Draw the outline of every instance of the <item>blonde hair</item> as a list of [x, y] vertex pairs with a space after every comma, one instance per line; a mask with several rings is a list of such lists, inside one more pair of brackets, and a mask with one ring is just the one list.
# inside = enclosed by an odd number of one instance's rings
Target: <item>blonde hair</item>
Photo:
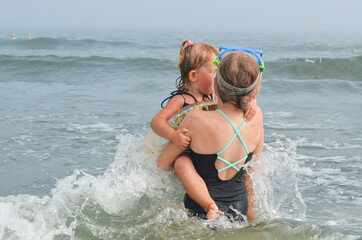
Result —
[[[246, 88], [252, 85], [256, 81], [259, 74], [260, 69], [258, 64], [249, 54], [242, 52], [233, 52], [223, 58], [220, 62], [218, 69], [220, 75], [224, 81], [233, 86], [239, 88]], [[232, 103], [236, 109], [240, 109], [244, 111], [247, 110], [249, 103], [251, 99], [250, 95], [251, 91], [242, 95], [230, 95], [226, 93], [217, 85], [217, 89], [219, 97], [223, 103]]]
[[190, 84], [189, 73], [193, 70], [195, 70], [199, 68], [208, 61], [212, 60], [214, 56], [218, 56], [219, 52], [216, 47], [205, 43], [193, 43], [187, 40], [186, 40], [181, 43], [180, 48], [178, 67], [180, 70], [181, 76], [176, 79], [176, 88], [180, 90], [187, 90], [187, 86]]

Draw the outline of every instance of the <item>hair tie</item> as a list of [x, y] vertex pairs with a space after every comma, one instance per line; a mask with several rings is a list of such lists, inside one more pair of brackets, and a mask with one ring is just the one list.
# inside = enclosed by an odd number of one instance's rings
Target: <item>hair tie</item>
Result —
[[193, 42], [189, 40], [188, 42], [187, 40], [187, 46], [192, 46], [193, 44]]

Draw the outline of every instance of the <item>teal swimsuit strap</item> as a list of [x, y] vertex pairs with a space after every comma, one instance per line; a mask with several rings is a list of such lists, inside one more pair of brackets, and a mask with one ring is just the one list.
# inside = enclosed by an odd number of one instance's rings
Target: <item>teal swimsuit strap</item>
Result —
[[239, 132], [241, 130], [245, 123], [246, 118], [244, 118], [242, 123], [238, 130], [233, 123], [221, 110], [217, 109], [216, 111], [220, 112], [226, 119], [231, 125], [233, 128], [235, 132], [234, 136], [233, 137], [229, 142], [224, 148], [224, 149], [217, 153], [218, 155], [224, 152], [229, 146], [232, 142], [236, 136], [238, 136], [244, 147], [248, 155], [249, 153], [249, 152], [246, 145]]
[[[216, 111], [220, 112], [230, 124], [233, 128], [235, 132], [234, 136], [232, 138], [229, 142], [221, 151], [217, 153], [217, 158], [227, 164], [229, 165], [217, 171], [220, 172], [231, 167], [232, 167], [237, 171], [241, 171], [235, 165], [245, 160], [249, 154], [249, 152], [246, 145], [239, 132], [242, 128], [244, 126], [245, 122], [246, 119], [244, 118], [242, 123], [238, 130], [237, 128], [236, 128], [232, 121], [228, 118], [226, 114], [224, 114], [221, 110], [217, 109]], [[224, 159], [219, 156], [221, 154], [228, 148], [235, 138], [237, 135], [238, 137], [242, 143], [246, 151], [247, 155], [247, 156], [231, 164], [231, 163]]]
[[222, 161], [227, 164], [229, 165], [223, 168], [218, 170], [218, 172], [220, 172], [227, 169], [231, 167], [235, 169], [238, 172], [241, 170], [235, 166], [237, 164], [245, 160], [248, 156], [246, 156], [243, 158], [231, 164], [231, 163], [224, 159], [219, 156], [216, 158]]

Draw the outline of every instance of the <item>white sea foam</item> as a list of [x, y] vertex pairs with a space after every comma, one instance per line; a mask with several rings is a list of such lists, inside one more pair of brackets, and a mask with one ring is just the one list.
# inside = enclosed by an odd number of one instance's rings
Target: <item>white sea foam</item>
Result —
[[9, 196], [0, 198], [0, 239], [14, 238], [27, 239], [51, 239], [57, 235], [64, 235], [72, 237], [75, 229], [85, 222], [79, 222], [78, 218], [87, 218], [92, 217], [83, 212], [88, 208], [95, 208], [93, 214], [101, 211], [107, 214], [126, 214], [133, 209], [141, 206], [139, 201], [146, 197], [154, 202], [165, 201], [182, 197], [182, 188], [172, 173], [165, 173], [155, 168], [155, 158], [144, 153], [140, 148], [143, 139], [129, 135], [119, 136], [120, 142], [115, 160], [110, 167], [103, 175], [93, 176], [85, 172], [77, 170], [71, 175], [57, 181], [56, 185], [51, 192], [51, 196], [38, 197], [30, 195]]
[[296, 139], [297, 144], [298, 142], [298, 147], [309, 148], [323, 149], [332, 150], [340, 150], [357, 149], [361, 149], [361, 145], [348, 143], [349, 142], [343, 142], [337, 141], [333, 139], [328, 138], [319, 140], [318, 142], [304, 137], [300, 137]]
[[255, 207], [262, 219], [272, 219], [281, 217], [285, 218], [289, 218], [297, 220], [304, 220], [306, 216], [306, 205], [302, 197], [298, 184], [298, 173], [305, 173], [310, 174], [310, 170], [307, 168], [302, 168], [296, 160], [296, 143], [290, 139], [283, 136], [274, 134], [276, 138], [276, 141], [265, 145], [265, 150], [262, 159], [255, 162], [254, 166], [257, 170], [251, 174], [251, 176], [254, 182], [255, 194], [256, 194]]
[[[102, 238], [112, 238], [113, 234], [120, 234], [137, 237], [142, 228], [158, 232], [163, 224], [189, 225], [190, 221], [196, 223], [194, 231], [211, 228], [244, 228], [248, 223], [231, 223], [222, 217], [216, 222], [210, 222], [188, 217], [182, 205], [182, 199], [184, 191], [179, 181], [172, 172], [162, 172], [156, 168], [156, 156], [148, 154], [143, 147], [143, 136], [135, 136], [127, 134], [117, 136], [120, 142], [115, 156], [115, 160], [102, 175], [94, 176], [77, 169], [73, 174], [57, 181], [56, 185], [51, 192], [51, 196], [38, 197], [30, 195], [9, 196], [0, 198], [0, 239], [14, 238], [23, 239], [52, 239], [56, 236], [61, 236], [72, 239], [77, 239], [77, 232], [84, 228], [95, 236]], [[259, 217], [257, 222], [270, 220], [282, 217], [297, 220], [305, 219], [306, 207], [298, 187], [297, 173], [306, 171], [296, 163], [296, 144], [290, 139], [280, 136], [276, 136], [276, 141], [267, 145], [263, 157], [254, 163], [253, 168], [258, 169], [251, 174], [255, 186], [256, 198], [254, 208]], [[124, 221], [137, 221], [127, 228], [122, 228], [122, 224], [115, 225], [109, 224], [103, 225], [102, 221], [115, 217]], [[190, 229], [184, 227], [185, 235], [190, 234]], [[170, 231], [165, 229], [165, 237]]]
[[281, 118], [295, 118], [296, 116], [297, 115], [293, 112], [288, 112], [279, 111], [275, 112], [265, 112], [263, 113], [265, 117], [270, 117], [272, 118], [277, 117], [278, 119]]
[[19, 135], [21, 136], [14, 137], [13, 136], [10, 140], [15, 143], [20, 145], [24, 145], [29, 142], [39, 141], [38, 140], [38, 139], [30, 135]]
[[86, 39], [82, 38], [66, 38], [66, 40], [73, 41], [83, 41]]
[[110, 132], [115, 130], [113, 126], [109, 124], [101, 123], [92, 124], [84, 125], [71, 123], [69, 124], [60, 126], [63, 127], [68, 131], [74, 132], [89, 133], [100, 131], [103, 132]]

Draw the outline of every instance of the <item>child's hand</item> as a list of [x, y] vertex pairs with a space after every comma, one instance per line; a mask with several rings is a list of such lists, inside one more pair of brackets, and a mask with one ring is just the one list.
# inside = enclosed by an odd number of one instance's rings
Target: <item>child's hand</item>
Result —
[[185, 129], [186, 128], [182, 128], [174, 131], [171, 136], [171, 141], [172, 141], [178, 146], [182, 149], [186, 149], [190, 143], [191, 142], [191, 138], [185, 135], [189, 130]]
[[249, 103], [249, 107], [246, 111], [245, 114], [246, 120], [247, 122], [251, 121], [254, 117], [256, 113], [257, 109], [257, 105], [256, 100], [254, 97]]

